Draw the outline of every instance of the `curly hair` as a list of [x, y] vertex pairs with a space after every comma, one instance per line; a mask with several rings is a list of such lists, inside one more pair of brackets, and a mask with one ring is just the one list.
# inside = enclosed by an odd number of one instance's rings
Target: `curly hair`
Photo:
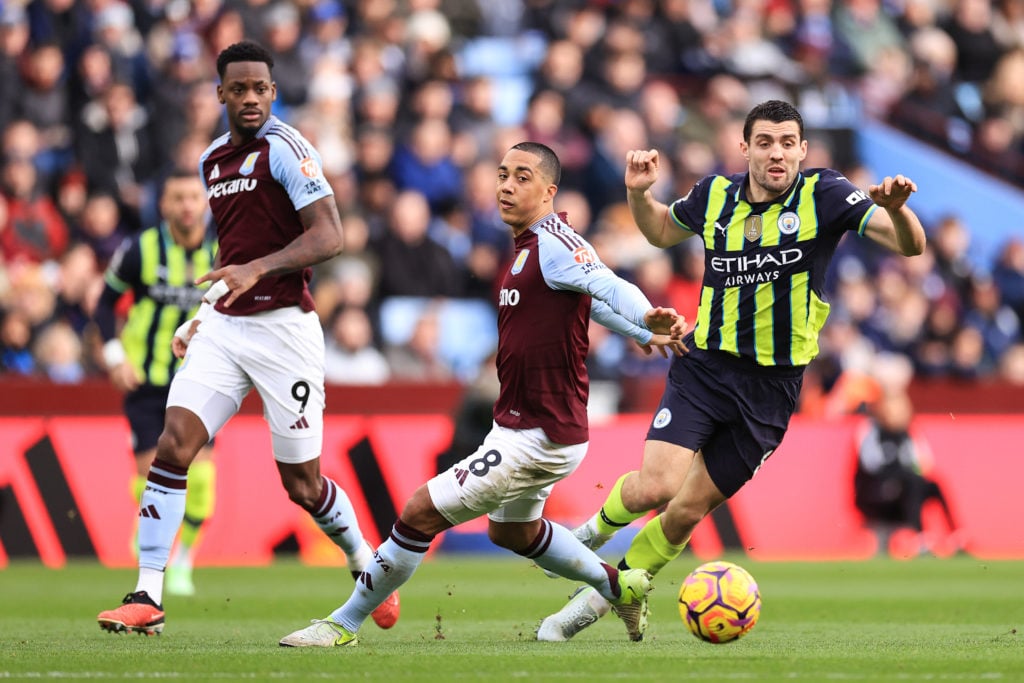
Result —
[[223, 80], [227, 65], [234, 62], [264, 62], [271, 71], [274, 65], [274, 60], [270, 52], [260, 44], [252, 41], [242, 41], [233, 44], [221, 51], [217, 58], [216, 66], [219, 77]]

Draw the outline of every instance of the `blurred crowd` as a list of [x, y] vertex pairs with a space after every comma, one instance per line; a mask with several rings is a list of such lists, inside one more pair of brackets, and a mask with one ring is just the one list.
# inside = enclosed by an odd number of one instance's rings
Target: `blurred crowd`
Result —
[[[301, 130], [322, 154], [345, 226], [345, 253], [316, 270], [313, 287], [326, 338], [328, 382], [372, 385], [391, 381], [473, 381], [494, 350], [494, 280], [510, 255], [511, 240], [495, 209], [495, 163], [509, 146], [525, 138], [545, 142], [559, 153], [565, 169], [556, 205], [595, 246], [607, 264], [637, 283], [655, 304], [673, 305], [694, 319], [704, 260], [695, 239], [664, 252], [647, 245], [631, 221], [621, 180], [626, 149], [655, 147], [662, 152], [662, 178], [654, 189], [665, 202], [682, 195], [704, 174], [746, 170], [739, 148], [743, 118], [752, 105], [773, 96], [794, 102], [804, 116], [811, 148], [805, 167], [837, 167], [861, 188], [877, 181], [852, 152], [852, 131], [863, 117], [885, 120], [1012, 182], [1024, 183], [1024, 0], [318, 0], [3, 0], [0, 12], [0, 253], [0, 364], [4, 373], [72, 382], [103, 374], [90, 317], [105, 266], [123, 238], [159, 221], [155, 200], [162, 179], [175, 167], [196, 168], [202, 150], [227, 128], [216, 95], [215, 57], [222, 48], [244, 38], [259, 40], [275, 54], [276, 114]], [[882, 366], [918, 376], [1024, 381], [1024, 236], [1009, 240], [994, 263], [979, 267], [967, 259], [973, 227], [951, 214], [930, 226], [928, 253], [914, 259], [891, 259], [857, 238], [844, 239], [828, 286], [833, 309], [809, 383], [819, 388], [819, 411], [837, 384]], [[664, 373], [665, 361], [644, 356], [625, 340], [594, 327], [590, 362], [593, 379], [606, 383]]]

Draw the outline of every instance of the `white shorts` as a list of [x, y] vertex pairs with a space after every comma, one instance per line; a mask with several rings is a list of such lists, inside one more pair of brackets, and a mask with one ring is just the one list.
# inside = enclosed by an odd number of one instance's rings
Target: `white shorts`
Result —
[[499, 522], [529, 522], [540, 518], [547, 498], [554, 484], [571, 474], [584, 459], [588, 443], [566, 445], [550, 442], [541, 428], [522, 430], [507, 429], [495, 423], [477, 451], [428, 481], [427, 485], [433, 504], [443, 517], [455, 525], [474, 519], [487, 512], [490, 519]]
[[[238, 409], [247, 393], [255, 386], [263, 402], [265, 418], [272, 434], [274, 457], [280, 462], [299, 463], [317, 458], [322, 450], [324, 399], [324, 338], [317, 314], [290, 307], [243, 316], [228, 316], [212, 310], [191, 339], [183, 364], [172, 380], [167, 405], [184, 407], [198, 416], [206, 426], [211, 438]], [[230, 398], [230, 404], [216, 396]]]

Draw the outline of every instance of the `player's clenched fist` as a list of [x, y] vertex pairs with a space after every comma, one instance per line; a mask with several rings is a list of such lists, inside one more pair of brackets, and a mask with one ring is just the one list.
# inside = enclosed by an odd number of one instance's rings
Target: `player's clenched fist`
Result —
[[625, 183], [627, 190], [643, 192], [656, 182], [658, 177], [659, 159], [658, 150], [632, 150], [627, 153], [625, 176]]

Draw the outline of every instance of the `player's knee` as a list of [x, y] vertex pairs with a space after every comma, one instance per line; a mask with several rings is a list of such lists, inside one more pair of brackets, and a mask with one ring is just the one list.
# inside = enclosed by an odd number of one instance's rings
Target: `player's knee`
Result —
[[291, 501], [305, 510], [311, 512], [315, 510], [320, 497], [321, 489], [320, 482], [303, 479], [290, 479], [283, 482], [288, 496]]
[[181, 467], [186, 468], [190, 465], [199, 447], [194, 445], [194, 439], [190, 439], [187, 432], [168, 423], [158, 439], [156, 457], [160, 461]]
[[488, 536], [491, 542], [500, 547], [521, 554], [534, 543], [540, 528], [539, 523], [535, 525], [528, 523], [505, 523], [499, 524], [491, 522], [488, 528]]
[[633, 512], [638, 512], [656, 509], [669, 502], [678, 492], [678, 488], [673, 487], [673, 482], [660, 478], [648, 478], [640, 480], [640, 485], [633, 488], [628, 495], [623, 495], [623, 502], [627, 509]]

